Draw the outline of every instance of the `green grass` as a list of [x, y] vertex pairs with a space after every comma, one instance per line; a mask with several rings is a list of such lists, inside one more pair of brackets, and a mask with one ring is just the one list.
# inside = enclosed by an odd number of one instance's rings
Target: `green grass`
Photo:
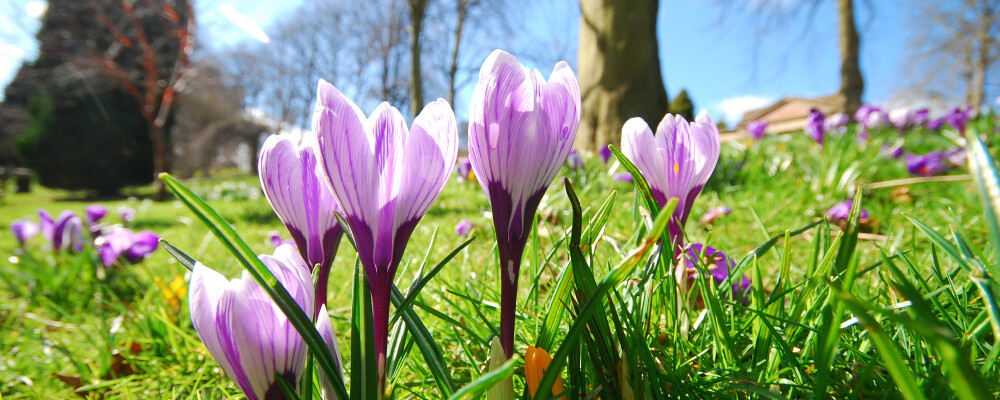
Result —
[[[983, 295], [994, 289], [990, 275], [977, 269], [997, 262], [974, 181], [909, 184], [908, 201], [888, 188], [862, 191], [862, 201], [875, 223], [863, 227], [856, 247], [839, 226], [821, 223], [796, 235], [787, 234], [820, 220], [833, 203], [852, 198], [857, 186], [907, 177], [904, 161], [878, 157], [880, 144], [897, 136], [886, 131], [859, 149], [852, 133], [830, 139], [822, 149], [801, 133], [768, 138], [756, 144], [726, 144], [712, 180], [695, 203], [686, 231], [690, 242], [702, 242], [725, 251], [755, 283], [754, 297], [746, 307], [716, 295], [721, 289], [700, 281], [680, 300], [666, 264], [652, 244], [632, 185], [611, 180], [608, 168], [592, 157], [583, 172], [563, 171], [579, 198], [578, 229], [600, 240], [571, 252], [574, 205], [558, 177], [539, 207], [536, 242], [529, 243], [522, 266], [516, 344], [519, 355], [546, 330], [546, 351], [566, 365], [561, 374], [573, 394], [618, 398], [629, 389], [639, 398], [679, 397], [698, 398], [816, 398], [828, 393], [837, 398], [944, 398], [964, 395], [958, 381], [973, 386], [969, 395], [997, 396], [996, 329]], [[34, 217], [36, 209], [81, 211], [92, 202], [108, 206], [112, 220], [121, 205], [137, 209], [133, 230], [151, 229], [199, 261], [233, 278], [242, 266], [180, 201], [149, 202], [149, 187], [136, 190], [134, 198], [92, 201], [75, 194], [39, 188], [30, 195], [7, 194], [0, 204], [0, 252], [8, 261], [0, 265], [0, 350], [0, 392], [6, 398], [73, 398], [73, 388], [62, 380], [80, 378], [81, 393], [112, 398], [227, 398], [241, 395], [207, 353], [191, 326], [186, 301], [172, 306], [159, 285], [188, 272], [162, 249], [140, 265], [113, 269], [103, 281], [93, 276], [94, 252], [74, 256], [44, 251], [41, 237], [33, 238], [25, 252], [19, 251], [7, 227], [14, 218]], [[472, 219], [477, 238], [425, 284], [412, 308], [433, 335], [458, 389], [484, 374], [492, 335], [499, 323], [499, 290], [489, 206], [477, 183], [451, 180], [414, 232], [397, 275], [397, 285], [405, 294], [425, 258], [430, 269], [463, 241], [452, 229], [460, 219]], [[268, 231], [285, 232], [261, 195], [255, 177], [231, 176], [184, 182], [230, 223], [256, 253], [271, 253]], [[351, 366], [351, 331], [355, 253], [344, 243], [334, 264], [329, 304], [347, 369]], [[440, 391], [420, 351], [411, 350], [401, 363], [393, 391], [396, 398], [441, 398]], [[905, 137], [907, 150], [919, 153], [951, 146], [956, 136], [912, 132]], [[725, 204], [734, 211], [707, 228], [696, 221], [706, 209]], [[604, 229], [584, 228], [615, 191]], [[523, 363], [514, 371], [515, 390], [523, 391]], [[774, 244], [757, 258], [743, 258], [766, 243]], [[547, 314], [563, 310], [560, 318], [543, 327]], [[898, 311], [884, 310], [905, 300], [914, 302]], [[841, 323], [855, 317], [860, 321], [838, 330]], [[923, 232], [908, 217], [926, 224]]]

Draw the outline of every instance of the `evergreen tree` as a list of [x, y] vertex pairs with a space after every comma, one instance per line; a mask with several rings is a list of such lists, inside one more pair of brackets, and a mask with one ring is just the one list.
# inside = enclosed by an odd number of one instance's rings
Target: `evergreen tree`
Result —
[[693, 121], [695, 116], [695, 107], [686, 90], [687, 89], [682, 89], [676, 96], [671, 103], [669, 107], [669, 113], [680, 115], [689, 121]]

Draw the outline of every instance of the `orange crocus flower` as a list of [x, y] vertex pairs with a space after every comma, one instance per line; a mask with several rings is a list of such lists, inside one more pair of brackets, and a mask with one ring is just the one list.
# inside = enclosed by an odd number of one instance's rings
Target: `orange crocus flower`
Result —
[[[525, 361], [525, 375], [529, 392], [531, 398], [534, 398], [540, 382], [552, 360], [549, 354], [543, 349], [529, 346], [526, 352]], [[566, 399], [564, 384], [561, 376], [557, 376], [556, 380], [552, 387], [552, 394], [559, 395], [556, 399]]]

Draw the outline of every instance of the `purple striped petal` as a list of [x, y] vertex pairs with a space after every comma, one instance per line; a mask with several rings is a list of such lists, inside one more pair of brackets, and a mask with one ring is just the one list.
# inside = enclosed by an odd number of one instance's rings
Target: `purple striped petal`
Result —
[[339, 209], [328, 186], [319, 170], [319, 160], [315, 153], [314, 139], [307, 136], [302, 145], [298, 146], [286, 136], [272, 135], [265, 141], [260, 154], [258, 171], [262, 187], [268, 201], [291, 235], [302, 257], [306, 260], [311, 270], [316, 264], [328, 268], [334, 259], [342, 233], [334, 214]]
[[38, 209], [37, 211], [39, 218], [40, 224], [40, 230], [42, 235], [47, 241], [52, 242], [55, 228], [55, 223], [51, 215], [46, 210], [42, 209]]
[[[268, 399], [280, 394], [273, 375], [280, 374], [295, 386], [301, 376], [307, 351], [306, 345], [292, 325], [260, 286], [244, 271], [241, 278], [226, 282], [222, 276], [198, 263], [192, 273], [190, 306], [193, 324], [209, 351], [227, 373], [247, 395], [249, 399]], [[260, 259], [305, 312], [311, 315], [313, 310], [313, 290], [307, 266], [293, 246], [286, 245], [277, 249], [273, 256], [261, 255]]]
[[[335, 332], [325, 305], [320, 307], [316, 323], [316, 327], [318, 331], [323, 338], [328, 349], [334, 357], [335, 365], [338, 374], [343, 378], [342, 372], [342, 362]], [[332, 386], [325, 374], [320, 374], [321, 387], [322, 393], [321, 398], [328, 400], [339, 400]]]

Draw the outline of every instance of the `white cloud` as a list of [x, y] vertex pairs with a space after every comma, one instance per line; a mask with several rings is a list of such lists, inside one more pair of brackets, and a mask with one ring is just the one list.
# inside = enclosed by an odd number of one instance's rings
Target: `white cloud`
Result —
[[719, 102], [715, 108], [722, 111], [722, 119], [726, 121], [728, 125], [733, 125], [739, 121], [745, 111], [761, 108], [772, 103], [774, 99], [769, 97], [749, 95], [732, 97]]

